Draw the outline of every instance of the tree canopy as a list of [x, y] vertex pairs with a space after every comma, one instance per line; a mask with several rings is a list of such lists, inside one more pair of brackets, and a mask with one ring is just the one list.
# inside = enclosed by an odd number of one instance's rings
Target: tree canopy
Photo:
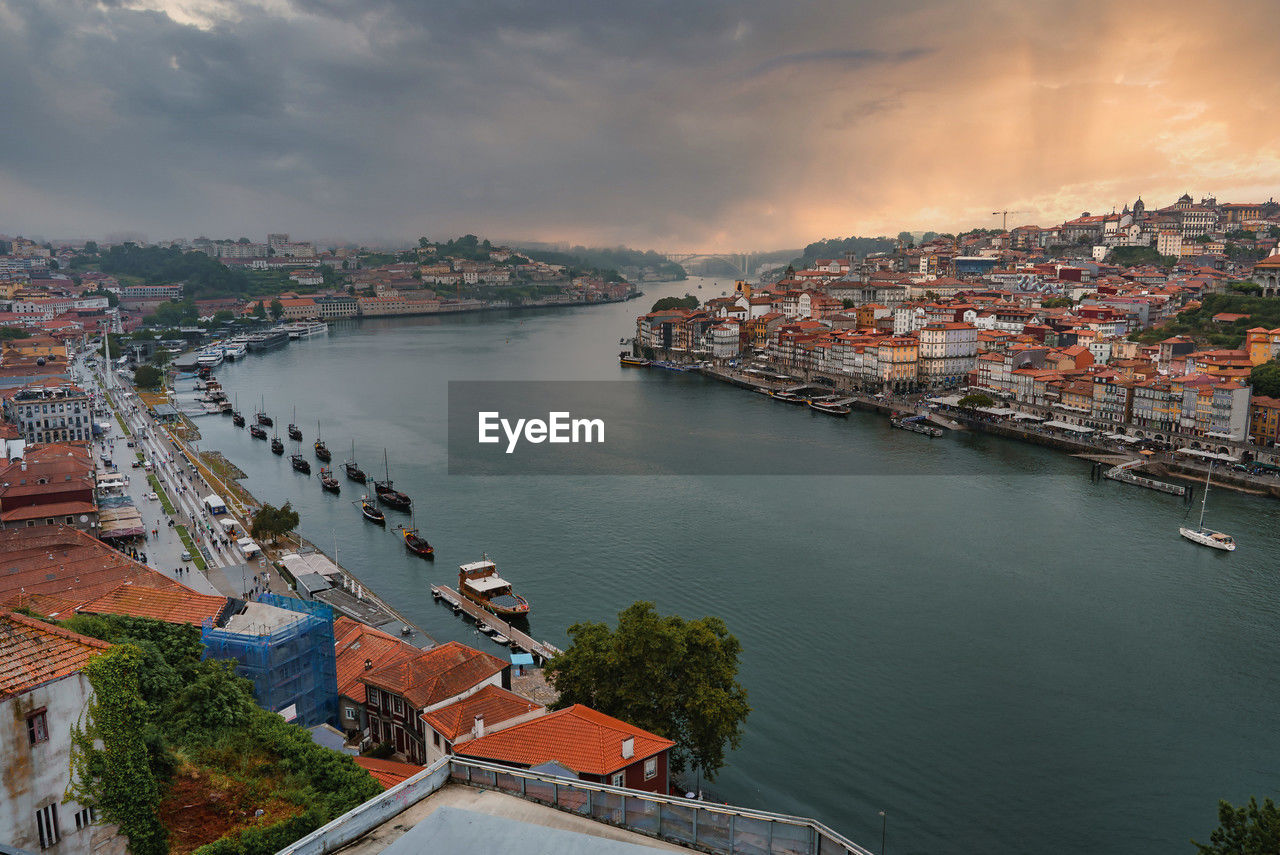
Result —
[[990, 407], [995, 404], [995, 400], [989, 395], [982, 393], [970, 393], [958, 400], [958, 405], [963, 408], [970, 409], [974, 409], [982, 407]]
[[294, 530], [300, 522], [300, 516], [291, 506], [291, 502], [287, 502], [278, 508], [266, 503], [254, 514], [251, 525], [251, 536], [256, 539], [269, 538], [273, 540]]
[[1280, 398], [1280, 362], [1273, 360], [1254, 367], [1250, 374], [1249, 383], [1252, 387], [1252, 395]]
[[696, 309], [699, 304], [698, 298], [691, 295], [686, 295], [683, 297], [667, 297], [661, 298], [654, 303], [651, 312], [671, 310], [672, 309]]
[[671, 770], [698, 769], [710, 781], [724, 764], [727, 747], [738, 748], [745, 719], [750, 712], [746, 691], [736, 680], [741, 645], [717, 616], [691, 620], [658, 614], [652, 602], [637, 602], [619, 614], [616, 630], [597, 622], [577, 623], [568, 629], [573, 644], [550, 662], [546, 672], [559, 694], [559, 707], [581, 703], [675, 741]]
[[1280, 852], [1280, 812], [1272, 799], [1267, 798], [1260, 806], [1255, 798], [1251, 797], [1248, 805], [1237, 808], [1225, 800], [1219, 801], [1219, 827], [1211, 833], [1209, 846], [1192, 841], [1200, 855], [1275, 855]]
[[154, 365], [148, 364], [144, 364], [137, 367], [134, 374], [134, 382], [135, 386], [145, 389], [153, 389], [158, 387], [162, 381], [163, 375], [162, 371]]

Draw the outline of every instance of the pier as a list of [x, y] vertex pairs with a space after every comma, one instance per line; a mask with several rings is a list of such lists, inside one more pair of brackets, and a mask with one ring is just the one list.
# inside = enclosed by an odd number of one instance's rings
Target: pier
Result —
[[1186, 499], [1190, 499], [1190, 488], [1184, 485], [1176, 485], [1150, 478], [1137, 475], [1132, 471], [1147, 463], [1143, 458], [1139, 458], [1102, 470], [1104, 464], [1098, 461], [1094, 465], [1095, 479], [1097, 473], [1110, 480], [1131, 484], [1182, 497]]
[[511, 640], [512, 647], [518, 648], [533, 655], [540, 666], [562, 651], [547, 642], [540, 642], [469, 600], [450, 587], [441, 585], [431, 585], [432, 595], [443, 600], [451, 606], [456, 606], [475, 620], [486, 624]]

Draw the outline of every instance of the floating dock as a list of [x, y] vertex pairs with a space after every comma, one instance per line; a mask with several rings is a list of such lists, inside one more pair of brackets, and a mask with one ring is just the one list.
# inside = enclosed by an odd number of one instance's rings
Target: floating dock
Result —
[[544, 664], [562, 651], [549, 643], [537, 641], [530, 636], [466, 598], [450, 587], [441, 585], [431, 585], [433, 596], [443, 600], [450, 605], [458, 607], [475, 620], [482, 622], [495, 629], [510, 640], [511, 646], [532, 654], [539, 665]]
[[1182, 497], [1189, 500], [1191, 493], [1191, 489], [1184, 485], [1177, 485], [1134, 474], [1132, 470], [1140, 467], [1147, 462], [1140, 458], [1103, 470], [1104, 463], [1098, 462], [1094, 463], [1095, 480], [1099, 472], [1107, 479], [1135, 485]]

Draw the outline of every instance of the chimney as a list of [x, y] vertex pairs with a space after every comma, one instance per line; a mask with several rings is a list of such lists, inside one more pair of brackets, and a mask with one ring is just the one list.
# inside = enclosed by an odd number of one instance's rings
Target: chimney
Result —
[[473, 728], [472, 732], [474, 738], [479, 739], [485, 735], [485, 729], [484, 714], [477, 714], [474, 718]]
[[371, 659], [366, 659], [364, 665], [365, 670], [371, 670], [373, 664]]
[[621, 752], [624, 759], [631, 759], [634, 755], [634, 736], [629, 736], [623, 739]]

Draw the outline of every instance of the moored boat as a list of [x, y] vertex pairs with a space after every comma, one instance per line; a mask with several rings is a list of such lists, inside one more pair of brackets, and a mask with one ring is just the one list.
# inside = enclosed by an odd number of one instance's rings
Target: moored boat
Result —
[[770, 396], [775, 399], [787, 403], [801, 405], [808, 403], [808, 399], [798, 394], [783, 390], [771, 392]]
[[384, 450], [384, 466], [386, 473], [386, 478], [382, 481], [374, 480], [375, 493], [379, 501], [395, 509], [406, 511], [410, 510], [413, 500], [406, 494], [395, 489], [392, 481], [389, 476], [389, 467], [385, 448]]
[[340, 492], [340, 485], [337, 479], [333, 476], [332, 471], [326, 468], [322, 467], [319, 474], [320, 479], [323, 489], [336, 494]]
[[292, 469], [309, 475], [311, 470], [309, 462], [300, 454], [293, 454], [290, 458]]
[[923, 416], [892, 416], [890, 421], [891, 426], [897, 428], [913, 432], [935, 438], [942, 437], [944, 433], [943, 429], [926, 424]]
[[458, 587], [460, 594], [494, 614], [506, 617], [514, 617], [528, 615], [529, 605], [526, 599], [514, 593], [510, 583], [498, 575], [495, 564], [484, 555], [481, 560], [461, 565], [459, 569]]
[[404, 540], [406, 548], [411, 552], [422, 557], [429, 558], [434, 558], [434, 549], [426, 539], [420, 536], [416, 526], [407, 527], [401, 526], [398, 529]]
[[342, 463], [347, 479], [363, 484], [366, 482], [367, 478], [363, 470], [359, 468], [355, 460], [354, 443], [354, 439], [352, 442], [352, 458]]
[[1202, 499], [1202, 506], [1199, 523], [1196, 528], [1180, 527], [1179, 532], [1181, 536], [1191, 541], [1207, 547], [1230, 552], [1236, 550], [1236, 544], [1231, 536], [1221, 532], [1203, 527], [1204, 518], [1210, 484], [1212, 465], [1206, 475], [1206, 482]]
[[256, 439], [266, 440], [268, 437], [267, 433], [261, 425], [255, 423], [249, 427], [249, 432], [250, 436]]
[[287, 433], [290, 439], [296, 441], [301, 441], [303, 437], [301, 430], [296, 425], [296, 405], [293, 410], [293, 417], [294, 421], [287, 426]]
[[255, 422], [256, 424], [270, 427], [274, 425], [273, 419], [265, 412], [265, 402], [263, 399], [260, 403], [260, 409], [255, 415]]
[[619, 354], [620, 364], [625, 366], [642, 367], [646, 367], [650, 365], [650, 361], [643, 358], [634, 356], [624, 351]]
[[385, 515], [368, 495], [363, 495], [359, 503], [363, 516], [367, 519], [379, 525], [385, 525]]
[[314, 444], [314, 448], [315, 456], [320, 460], [324, 462], [330, 462], [332, 456], [325, 443], [320, 436], [320, 424], [318, 420], [317, 425], [317, 439]]
[[809, 401], [809, 407], [813, 410], [836, 416], [848, 416], [851, 411], [850, 405], [842, 402], [844, 399], [835, 398], [831, 399], [816, 398]]
[[284, 455], [284, 442], [276, 435], [271, 438], [270, 448], [273, 454], [280, 455]]

